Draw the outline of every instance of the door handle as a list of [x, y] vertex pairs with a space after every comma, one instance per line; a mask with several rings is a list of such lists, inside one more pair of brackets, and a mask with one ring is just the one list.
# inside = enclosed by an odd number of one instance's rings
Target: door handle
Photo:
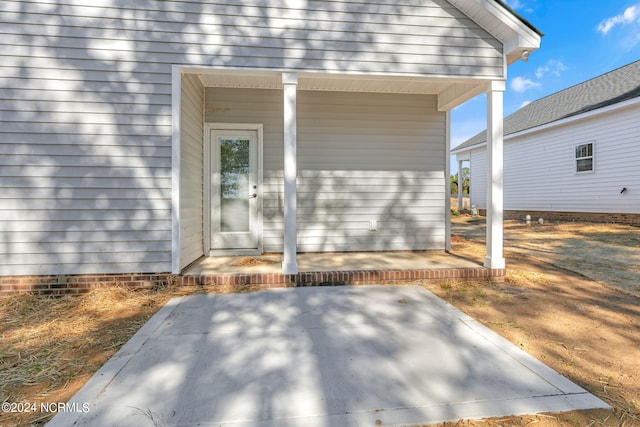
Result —
[[254, 193], [248, 197], [250, 198], [248, 199], [257, 198], [257, 194], [255, 193]]

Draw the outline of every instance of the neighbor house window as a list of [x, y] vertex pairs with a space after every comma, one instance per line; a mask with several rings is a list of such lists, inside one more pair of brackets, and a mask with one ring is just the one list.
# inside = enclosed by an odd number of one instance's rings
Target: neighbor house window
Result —
[[575, 157], [576, 155], [576, 172], [586, 172], [593, 171], [593, 143], [588, 143], [576, 146]]

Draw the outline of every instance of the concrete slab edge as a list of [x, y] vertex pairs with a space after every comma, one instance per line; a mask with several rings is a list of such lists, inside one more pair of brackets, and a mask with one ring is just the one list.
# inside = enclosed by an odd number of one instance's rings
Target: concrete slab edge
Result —
[[477, 321], [472, 319], [463, 321], [467, 327], [473, 330], [500, 350], [552, 385], [560, 391], [567, 394], [587, 393], [587, 391], [570, 380], [566, 378], [540, 361]]
[[[554, 395], [486, 402], [467, 402], [412, 408], [384, 409], [360, 413], [324, 415], [298, 418], [289, 420], [296, 425], [314, 426], [339, 425], [345, 426], [374, 425], [378, 419], [384, 426], [411, 426], [424, 424], [426, 419], [430, 423], [435, 423], [465, 419], [479, 419], [500, 416], [515, 416], [546, 412], [555, 413], [573, 410], [598, 409], [612, 409], [605, 402], [563, 377], [553, 370], [491, 330], [422, 287], [413, 285], [419, 293], [431, 300], [436, 299], [439, 305], [444, 305], [459, 321], [558, 389], [559, 393]], [[174, 298], [164, 306], [95, 374], [69, 402], [79, 408], [87, 402], [93, 407], [105, 389], [173, 312], [183, 303], [196, 296]], [[46, 426], [70, 426], [80, 422], [85, 413], [60, 412]], [[256, 420], [222, 424], [212, 422], [208, 425], [224, 425], [236, 427], [254, 426], [271, 427], [282, 425], [283, 419], [263, 420], [257, 425]]]
[[[459, 321], [513, 359], [565, 394], [574, 394], [589, 393], [589, 392], [563, 376], [509, 341], [471, 317], [435, 295], [426, 289], [422, 288], [425, 292], [428, 292], [442, 303], [450, 313], [454, 314]], [[593, 398], [598, 400], [604, 407], [611, 408], [605, 402], [590, 394]]]
[[544, 396], [488, 401], [461, 402], [450, 404], [433, 405], [405, 408], [377, 409], [365, 412], [338, 414], [321, 415], [293, 418], [280, 418], [256, 421], [219, 422], [213, 421], [201, 425], [225, 427], [279, 427], [283, 425], [313, 427], [339, 426], [348, 427], [372, 426], [403, 427], [413, 427], [449, 422], [456, 422], [462, 420], [478, 420], [499, 417], [533, 415], [543, 413], [560, 413], [575, 410], [598, 409], [610, 409], [608, 405], [594, 407], [594, 397], [586, 392], [581, 394]]
[[[84, 404], [90, 404], [89, 413], [104, 390], [139, 351], [158, 328], [187, 297], [178, 297], [171, 300], [152, 316], [134, 336], [100, 368], [74, 396], [68, 402], [72, 408], [84, 408]], [[85, 413], [81, 411], [59, 412], [45, 426], [50, 427], [66, 427], [74, 425], [79, 422]]]

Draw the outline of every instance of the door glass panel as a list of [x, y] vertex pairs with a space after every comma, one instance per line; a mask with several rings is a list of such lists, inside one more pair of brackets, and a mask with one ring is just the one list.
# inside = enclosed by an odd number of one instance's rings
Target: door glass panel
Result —
[[250, 191], [250, 140], [239, 138], [219, 138], [220, 152], [220, 232], [250, 232], [250, 201], [249, 197]]

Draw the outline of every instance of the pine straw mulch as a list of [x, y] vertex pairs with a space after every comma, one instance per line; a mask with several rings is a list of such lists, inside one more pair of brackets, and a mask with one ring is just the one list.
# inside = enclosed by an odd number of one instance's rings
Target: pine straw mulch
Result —
[[237, 260], [231, 264], [231, 266], [242, 267], [260, 266], [277, 264], [282, 261], [279, 259], [274, 259], [262, 257], [242, 257]]
[[[221, 286], [214, 288], [164, 288], [149, 290], [138, 290], [117, 286], [103, 286], [77, 296], [46, 297], [30, 295], [19, 295], [0, 298], [0, 402], [18, 403], [22, 402], [35, 403], [38, 409], [42, 403], [65, 402], [158, 310], [173, 297], [200, 292], [244, 292], [256, 290], [250, 287]], [[0, 413], [0, 426], [42, 424], [50, 419], [56, 413], [36, 413]]]

